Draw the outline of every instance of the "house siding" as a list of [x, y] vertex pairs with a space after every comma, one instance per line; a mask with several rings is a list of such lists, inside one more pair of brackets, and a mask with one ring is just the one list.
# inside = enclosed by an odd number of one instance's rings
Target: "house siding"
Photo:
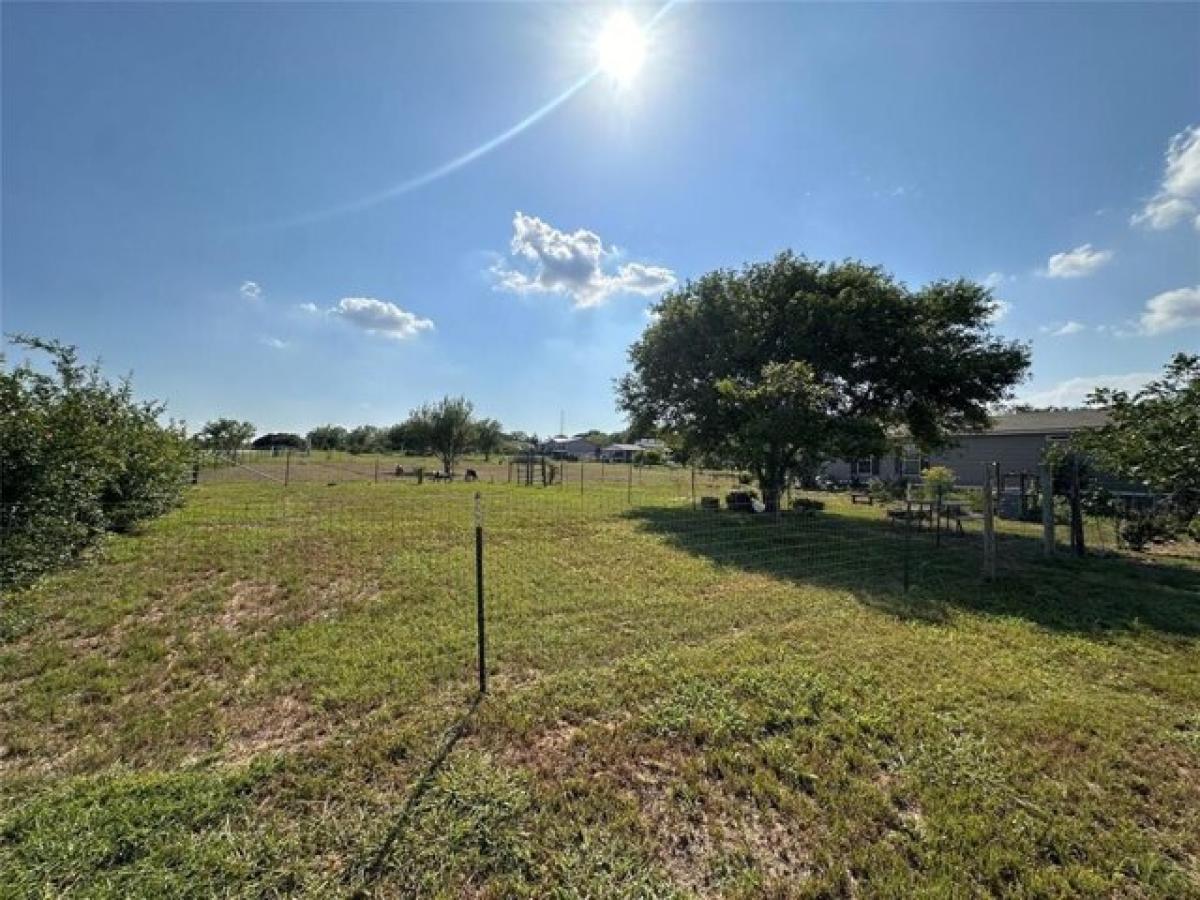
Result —
[[[982, 486], [984, 464], [997, 462], [1001, 474], [1016, 472], [1037, 473], [1046, 447], [1052, 436], [1044, 433], [1030, 434], [983, 434], [962, 436], [950, 447], [926, 457], [927, 466], [945, 466], [955, 473], [957, 483], [966, 486]], [[878, 474], [873, 476], [886, 481], [900, 477], [903, 464], [893, 454], [879, 458]], [[832, 460], [824, 467], [825, 475], [839, 481], [849, 481], [852, 476], [852, 465], [850, 460]]]

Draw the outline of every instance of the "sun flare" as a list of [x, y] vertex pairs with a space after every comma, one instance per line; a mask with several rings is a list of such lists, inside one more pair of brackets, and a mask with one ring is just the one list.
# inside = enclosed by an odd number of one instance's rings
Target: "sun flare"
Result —
[[597, 38], [595, 48], [598, 67], [617, 82], [627, 84], [638, 74], [646, 55], [646, 38], [644, 32], [629, 13], [620, 10], [610, 16]]

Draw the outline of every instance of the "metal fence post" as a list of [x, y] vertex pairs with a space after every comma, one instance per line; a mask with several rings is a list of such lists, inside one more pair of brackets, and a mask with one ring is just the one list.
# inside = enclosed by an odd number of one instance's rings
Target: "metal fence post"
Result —
[[484, 557], [483, 515], [481, 494], [476, 491], [474, 499], [475, 541], [476, 608], [479, 692], [484, 695], [487, 691], [486, 644], [485, 628], [484, 575], [483, 565]]
[[627, 501], [630, 505], [632, 502], [633, 468], [632, 460], [629, 464], [628, 472], [627, 491]]
[[379, 479], [379, 461], [377, 457], [374, 462], [374, 483], [378, 483]]
[[912, 522], [912, 503], [911, 499], [906, 499], [905, 508], [905, 532], [903, 556], [903, 581], [905, 593], [910, 589], [910, 565]]
[[1041, 509], [1043, 532], [1043, 555], [1050, 558], [1055, 554], [1056, 544], [1053, 481], [1053, 466], [1047, 462], [1043, 462], [1040, 468], [1041, 496]]
[[290, 476], [290, 465], [292, 450], [288, 447], [285, 457], [285, 465], [284, 484], [285, 488], [289, 484]]
[[696, 471], [694, 465], [691, 468], [691, 499], [693, 511], [696, 509]]
[[939, 484], [936, 486], [934, 509], [935, 535], [935, 546], [940, 548], [941, 542], [941, 530], [940, 526], [942, 517], [942, 507], [943, 485]]
[[996, 557], [994, 515], [993, 464], [984, 464], [983, 521], [984, 532], [983, 537], [983, 575], [986, 580], [991, 580], [995, 578]]

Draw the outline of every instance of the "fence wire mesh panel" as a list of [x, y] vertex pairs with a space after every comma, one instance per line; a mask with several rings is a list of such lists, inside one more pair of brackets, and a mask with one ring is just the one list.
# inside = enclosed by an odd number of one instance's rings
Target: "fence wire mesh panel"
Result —
[[[287, 659], [286, 669], [327, 707], [346, 697], [396, 708], [421, 701], [432, 686], [461, 699], [479, 683], [476, 526], [481, 524], [486, 668], [496, 689], [603, 660], [679, 646], [723, 628], [735, 631], [803, 617], [807, 597], [817, 590], [843, 590], [866, 600], [950, 589], [972, 591], [987, 577], [1015, 576], [1046, 557], [1038, 500], [1025, 497], [1017, 515], [993, 487], [995, 567], [989, 569], [983, 487], [966, 487], [940, 492], [804, 491], [793, 485], [781, 497], [778, 510], [766, 511], [738, 472], [538, 458], [470, 459], [448, 479], [437, 460], [364, 453], [246, 453], [200, 465], [194, 476], [201, 489], [182, 514], [222, 543], [223, 577], [237, 597], [279, 592], [286, 600], [269, 616], [308, 616], [304, 626], [271, 649]], [[1115, 524], [1093, 519], [1086, 524], [1093, 548], [1115, 539]], [[343, 623], [338, 616], [349, 607], [367, 614]], [[1062, 554], [1068, 529], [1060, 522], [1056, 547]], [[309, 644], [305, 629], [323, 630]]]
[[[416, 717], [430, 740], [461, 716], [475, 686], [474, 546], [471, 489], [461, 484], [441, 486], [436, 495], [400, 478], [385, 486], [365, 477], [328, 482], [292, 459], [294, 479], [285, 487], [276, 476], [283, 460], [268, 459], [205, 470], [172, 524], [188, 531], [188, 540], [163, 546], [163, 568], [194, 568], [195, 596], [189, 600], [199, 607], [215, 605], [223, 634], [203, 640], [234, 656], [246, 679], [235, 688], [236, 702], [226, 705], [247, 721], [217, 723], [215, 740], [252, 746], [336, 739], [378, 722]], [[264, 699], [278, 708], [256, 710], [255, 695]]]

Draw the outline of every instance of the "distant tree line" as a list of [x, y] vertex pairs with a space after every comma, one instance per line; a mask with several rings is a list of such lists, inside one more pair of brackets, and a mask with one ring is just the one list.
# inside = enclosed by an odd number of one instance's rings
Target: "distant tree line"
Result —
[[311, 450], [324, 452], [341, 451], [355, 454], [374, 453], [390, 453], [439, 457], [446, 471], [452, 471], [454, 464], [467, 452], [478, 452], [487, 458], [513, 445], [512, 437], [504, 433], [502, 424], [496, 419], [475, 417], [473, 403], [462, 397], [445, 397], [439, 401], [424, 404], [412, 411], [406, 420], [389, 426], [361, 425], [351, 429], [332, 424], [321, 425], [309, 431], [304, 439]]

